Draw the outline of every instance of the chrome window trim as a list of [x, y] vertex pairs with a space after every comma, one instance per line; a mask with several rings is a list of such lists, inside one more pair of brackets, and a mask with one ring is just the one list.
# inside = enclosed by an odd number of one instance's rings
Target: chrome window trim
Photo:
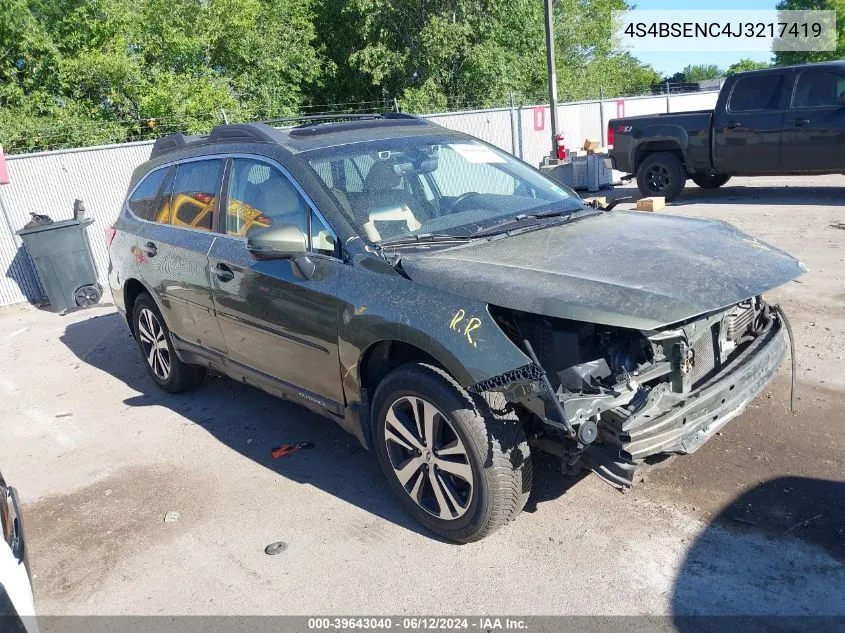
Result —
[[[224, 160], [224, 176], [225, 174], [225, 159], [244, 158], [266, 163], [278, 169], [290, 182], [307, 203], [311, 211], [316, 214], [334, 240], [335, 244], [339, 247], [341, 246], [338, 235], [310, 197], [287, 169], [275, 159], [262, 155], [239, 152], [237, 153], [217, 153], [176, 160], [161, 164], [148, 172], [137, 182], [127, 195], [123, 205], [125, 210], [134, 219], [140, 222], [194, 232], [215, 237], [225, 237], [246, 242], [246, 237], [232, 236], [225, 233], [213, 230], [209, 231], [188, 227], [184, 227], [147, 220], [136, 216], [128, 205], [129, 200], [141, 184], [152, 174], [163, 169], [169, 169], [175, 165], [206, 160], [220, 159]], [[321, 254], [309, 249], [312, 254], [331, 258], [342, 262], [342, 257]], [[310, 245], [311, 236], [308, 236]]]

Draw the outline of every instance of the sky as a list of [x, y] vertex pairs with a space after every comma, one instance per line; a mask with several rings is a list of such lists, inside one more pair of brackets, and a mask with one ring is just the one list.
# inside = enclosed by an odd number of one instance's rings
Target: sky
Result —
[[[732, 51], [726, 52], [684, 52], [678, 51], [673, 53], [657, 52], [643, 52], [635, 53], [636, 57], [655, 68], [661, 75], [670, 75], [681, 70], [688, 65], [715, 64], [724, 69], [743, 58], [748, 58], [758, 61], [771, 61], [772, 53]], [[629, 0], [636, 10], [661, 10], [698, 9], [719, 10], [723, 9], [738, 10], [768, 10], [776, 8], [777, 0], [708, 0], [704, 2], [696, 2], [672, 0]]]

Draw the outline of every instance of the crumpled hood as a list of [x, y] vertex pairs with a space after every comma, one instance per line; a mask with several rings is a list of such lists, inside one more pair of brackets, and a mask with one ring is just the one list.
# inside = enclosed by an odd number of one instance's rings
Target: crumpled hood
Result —
[[516, 310], [581, 321], [648, 330], [663, 327], [709, 311], [721, 309], [784, 284], [802, 274], [804, 268], [795, 258], [742, 232], [724, 222], [660, 214], [614, 211], [581, 218], [561, 225], [513, 236], [467, 244], [439, 251], [404, 253], [400, 264], [413, 281], [459, 295]]

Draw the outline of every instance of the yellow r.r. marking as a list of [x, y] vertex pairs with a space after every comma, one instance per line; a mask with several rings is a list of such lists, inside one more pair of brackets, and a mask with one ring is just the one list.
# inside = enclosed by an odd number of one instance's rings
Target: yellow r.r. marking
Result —
[[475, 331], [481, 327], [481, 320], [476, 317], [472, 317], [468, 322], [465, 328], [464, 333], [470, 343], [475, 347], [477, 347], [476, 343], [471, 336], [471, 332]]
[[465, 315], [465, 311], [463, 309], [459, 309], [454, 315], [450, 324], [450, 329], [458, 330], [458, 325], [463, 319]]

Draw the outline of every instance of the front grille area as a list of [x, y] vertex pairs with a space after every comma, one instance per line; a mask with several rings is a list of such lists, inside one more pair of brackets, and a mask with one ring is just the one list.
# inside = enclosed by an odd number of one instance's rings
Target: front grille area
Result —
[[693, 389], [710, 376], [716, 368], [716, 359], [715, 340], [712, 329], [698, 338], [693, 344], [692, 349], [694, 353], [693, 359], [693, 365], [689, 373], [688, 378], [689, 383]]

